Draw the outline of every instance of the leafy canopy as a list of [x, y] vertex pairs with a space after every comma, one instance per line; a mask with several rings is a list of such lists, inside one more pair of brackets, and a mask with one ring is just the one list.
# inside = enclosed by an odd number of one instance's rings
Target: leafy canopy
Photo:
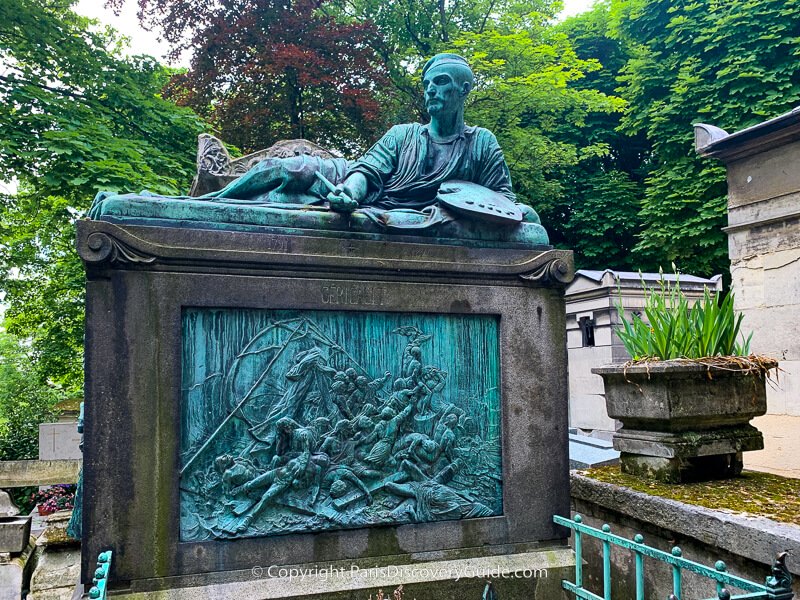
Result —
[[620, 99], [593, 89], [583, 89], [574, 85], [589, 73], [601, 68], [599, 61], [579, 59], [566, 36], [545, 26], [519, 25], [518, 19], [510, 19], [511, 24], [474, 34], [463, 33], [453, 43], [453, 47], [468, 58], [476, 75], [476, 88], [470, 97], [466, 112], [468, 121], [488, 128], [496, 134], [510, 169], [515, 190], [522, 200], [530, 204], [537, 210], [556, 244], [561, 241], [565, 197], [561, 176], [568, 169], [583, 161], [608, 153], [608, 145], [602, 141], [582, 143], [561, 134], [563, 123], [571, 123], [576, 127], [582, 126], [590, 115], [613, 113], [622, 109], [624, 103]]
[[197, 134], [205, 127], [193, 113], [162, 98], [161, 91], [173, 73], [147, 57], [124, 58], [121, 54], [122, 39], [71, 11], [72, 0], [20, 0], [14, 3], [0, 2], [0, 59], [7, 67], [0, 75], [0, 180], [19, 180], [19, 193], [0, 197], [0, 287], [5, 293], [7, 329], [12, 333], [32, 340], [32, 360], [40, 376], [78, 393], [82, 383], [83, 307], [84, 272], [74, 249], [73, 219], [100, 190], [135, 190], [145, 188], [165, 194], [178, 194], [188, 186], [193, 173]]
[[[557, 138], [575, 144], [582, 159], [574, 165], [563, 170], [558, 178], [563, 190], [559, 207], [560, 213], [553, 226], [555, 243], [574, 250], [577, 268], [630, 270], [658, 268], [634, 250], [642, 228], [640, 213], [645, 186], [644, 181], [646, 166], [652, 151], [644, 133], [629, 134], [619, 129], [623, 111], [589, 113], [581, 123], [563, 119], [558, 126]], [[570, 18], [555, 26], [556, 30], [566, 35], [580, 59], [598, 61], [603, 67], [589, 72], [569, 85], [579, 89], [596, 90], [609, 95], [619, 95], [617, 78], [630, 57], [627, 46], [610, 35], [610, 12], [608, 0], [596, 3], [591, 10]], [[605, 145], [606, 152], [585, 152], [581, 148]]]
[[719, 162], [698, 157], [694, 150], [692, 124], [701, 121], [734, 131], [789, 111], [800, 99], [800, 0], [611, 0], [610, 7], [613, 33], [632, 53], [622, 72], [620, 93], [629, 103], [620, 128], [629, 135], [644, 133], [652, 146], [641, 213], [644, 227], [635, 252], [654, 260], [679, 262], [686, 271], [706, 275], [728, 271], [727, 243], [722, 229], [726, 224], [726, 189], [724, 168]]
[[[140, 16], [145, 25], [156, 27], [172, 46], [174, 56], [186, 51], [191, 54], [191, 66], [187, 72], [176, 76], [167, 88], [167, 95], [182, 105], [189, 106], [215, 126], [223, 140], [247, 151], [263, 149], [283, 139], [306, 138], [325, 146], [351, 154], [364, 150], [386, 127], [380, 108], [382, 98], [387, 92], [385, 66], [374, 49], [379, 40], [371, 23], [342, 16], [327, 0], [222, 0], [198, 3], [194, 0], [139, 0]], [[125, 0], [113, 0], [111, 6], [121, 6]]]
[[53, 407], [61, 397], [58, 391], [34, 378], [29, 375], [31, 356], [28, 348], [16, 338], [0, 329], [0, 460], [38, 459], [39, 423], [45, 422], [56, 416]]

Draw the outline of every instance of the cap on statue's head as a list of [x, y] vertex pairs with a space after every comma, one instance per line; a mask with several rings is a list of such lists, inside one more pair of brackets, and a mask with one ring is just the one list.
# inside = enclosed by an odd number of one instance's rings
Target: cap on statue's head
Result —
[[422, 72], [423, 80], [428, 71], [434, 68], [443, 67], [447, 67], [448, 71], [457, 75], [460, 82], [468, 82], [471, 88], [474, 84], [474, 75], [469, 65], [465, 59], [459, 55], [448, 53], [442, 53], [434, 56], [424, 65]]

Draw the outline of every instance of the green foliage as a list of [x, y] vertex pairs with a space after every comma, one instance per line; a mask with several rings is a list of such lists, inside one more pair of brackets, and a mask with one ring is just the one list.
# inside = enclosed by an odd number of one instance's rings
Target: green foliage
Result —
[[0, 58], [7, 67], [0, 76], [0, 180], [19, 180], [18, 194], [0, 196], [0, 288], [6, 293], [6, 326], [11, 333], [32, 340], [32, 374], [78, 393], [82, 384], [83, 304], [83, 271], [74, 249], [74, 220], [100, 190], [133, 191], [146, 188], [159, 193], [178, 194], [187, 189], [193, 173], [197, 134], [205, 127], [191, 111], [179, 108], [161, 97], [161, 91], [173, 73], [148, 57], [122, 58], [119, 38], [71, 11], [72, 0], [22, 0], [0, 3]]
[[[559, 123], [557, 137], [576, 145], [580, 150], [582, 160], [563, 171], [559, 178], [563, 191], [560, 218], [551, 227], [555, 244], [575, 250], [576, 268], [632, 270], [658, 268], [634, 249], [642, 230], [641, 207], [645, 191], [644, 176], [651, 149], [644, 133], [632, 135], [619, 130], [623, 111], [593, 112], [580, 124], [565, 120]], [[556, 25], [555, 29], [566, 35], [580, 59], [598, 61], [602, 68], [586, 72], [585, 76], [570, 83], [574, 87], [599, 91], [609, 95], [619, 95], [617, 77], [631, 56], [626, 45], [610, 35], [610, 9], [608, 0], [595, 3], [592, 9]], [[608, 150], [602, 153], [587, 152], [582, 149], [604, 145]]]
[[558, 138], [561, 123], [566, 122], [581, 126], [589, 114], [614, 112], [622, 109], [622, 100], [595, 90], [583, 89], [569, 85], [601, 67], [597, 61], [579, 59], [566, 36], [543, 26], [525, 28], [491, 29], [479, 34], [463, 33], [452, 45], [468, 59], [476, 75], [476, 90], [471, 94], [466, 113], [469, 122], [478, 123], [496, 133], [510, 169], [515, 191], [536, 209], [549, 228], [559, 228], [563, 200], [560, 176], [565, 169], [589, 157], [606, 154], [608, 146], [602, 142], [581, 145]]
[[712, 295], [706, 288], [702, 299], [691, 305], [681, 290], [679, 279], [673, 284], [662, 277], [657, 286], [649, 288], [642, 279], [645, 296], [644, 319], [635, 313], [629, 321], [620, 302], [616, 303], [621, 325], [616, 332], [628, 352], [634, 360], [667, 360], [679, 358], [693, 359], [717, 356], [745, 356], [749, 354], [750, 338], [739, 340], [743, 316], [734, 312], [734, 297], [732, 292], [721, 300], [719, 291]]
[[38, 459], [38, 424], [51, 420], [55, 415], [53, 407], [63, 395], [57, 390], [41, 382], [30, 374], [31, 356], [30, 351], [16, 338], [0, 330], [0, 460]]
[[631, 53], [620, 80], [624, 87], [619, 91], [629, 104], [621, 125], [625, 134], [645, 134], [653, 149], [647, 164], [646, 192], [642, 207], [643, 230], [636, 252], [653, 262], [676, 261], [692, 273], [710, 275], [728, 270], [727, 246], [722, 228], [726, 225], [725, 170], [717, 161], [698, 157], [694, 150], [691, 124], [702, 121], [730, 130], [738, 130], [790, 110], [800, 99], [800, 0], [610, 0], [611, 32]]
[[394, 121], [425, 120], [427, 116], [419, 84], [419, 72], [425, 61], [436, 53], [452, 50], [454, 42], [464, 35], [481, 35], [496, 29], [508, 33], [514, 31], [521, 33], [540, 30], [555, 17], [563, 5], [562, 0], [473, 0], [469, 2], [445, 2], [441, 0], [405, 0], [401, 2], [387, 2], [383, 0], [338, 0], [336, 4], [341, 12], [358, 20], [373, 23], [381, 36], [381, 42], [376, 49], [382, 57], [393, 85], [398, 92], [396, 105], [390, 108]]
[[571, 177], [564, 182], [566, 203], [570, 210], [563, 226], [562, 244], [574, 250], [578, 268], [603, 270], [609, 268], [620, 270], [634, 270], [644, 266], [633, 252], [640, 223], [638, 216], [644, 187], [628, 173], [614, 169], [607, 171], [592, 161], [578, 166], [570, 173]]

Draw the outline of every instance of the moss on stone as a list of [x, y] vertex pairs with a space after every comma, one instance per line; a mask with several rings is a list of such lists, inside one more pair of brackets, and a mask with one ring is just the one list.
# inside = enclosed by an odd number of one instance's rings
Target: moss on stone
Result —
[[745, 513], [751, 515], [765, 517], [776, 521], [800, 525], [800, 479], [787, 478], [762, 472], [744, 471], [741, 476], [734, 478], [696, 483], [672, 484], [643, 479], [622, 473], [617, 466], [605, 466], [582, 471], [582, 474], [595, 480], [626, 487], [644, 493], [707, 508], [735, 513]]

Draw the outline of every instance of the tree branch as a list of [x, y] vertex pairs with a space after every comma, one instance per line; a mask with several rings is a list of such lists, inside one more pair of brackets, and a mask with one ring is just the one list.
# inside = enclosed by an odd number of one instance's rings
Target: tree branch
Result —
[[491, 13], [496, 3], [496, 0], [492, 0], [488, 9], [484, 16], [483, 20], [479, 29], [478, 33], [483, 33], [485, 29], [486, 24]]

